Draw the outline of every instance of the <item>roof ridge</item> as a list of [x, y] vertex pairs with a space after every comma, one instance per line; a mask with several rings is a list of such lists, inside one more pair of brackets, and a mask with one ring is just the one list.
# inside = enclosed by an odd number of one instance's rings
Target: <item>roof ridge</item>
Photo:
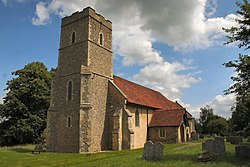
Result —
[[175, 108], [173, 109], [158, 109], [155, 111], [170, 111], [181, 110], [185, 110], [185, 108]]

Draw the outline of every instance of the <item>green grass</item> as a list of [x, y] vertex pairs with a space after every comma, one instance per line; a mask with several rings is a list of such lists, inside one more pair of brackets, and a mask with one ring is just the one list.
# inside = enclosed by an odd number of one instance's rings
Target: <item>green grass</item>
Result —
[[198, 156], [201, 152], [201, 143], [193, 142], [195, 143], [183, 144], [166, 144], [164, 147], [164, 159], [158, 162], [146, 161], [141, 159], [142, 155], [143, 149], [119, 151], [102, 152], [93, 154], [84, 154], [62, 153], [52, 153], [46, 152], [39, 154], [33, 154], [30, 152], [34, 149], [34, 145], [21, 146], [9, 148], [0, 148], [0, 167], [27, 167], [54, 166], [64, 167], [68, 166], [73, 167], [94, 167], [98, 166], [103, 167], [127, 167], [160, 167], [164, 166], [173, 167], [179, 167], [183, 166], [188, 167], [192, 166], [197, 167], [212, 167], [216, 166], [223, 167], [234, 167], [232, 166], [250, 167], [250, 159], [237, 159], [235, 156], [234, 147], [236, 146], [226, 143], [227, 155], [226, 157], [218, 157], [215, 161], [206, 163], [198, 162], [197, 159]]

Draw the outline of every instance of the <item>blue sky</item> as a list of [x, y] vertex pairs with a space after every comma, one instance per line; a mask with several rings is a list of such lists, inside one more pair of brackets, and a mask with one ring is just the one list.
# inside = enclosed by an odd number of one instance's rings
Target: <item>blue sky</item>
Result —
[[57, 66], [59, 43], [61, 18], [87, 6], [92, 6], [98, 12], [113, 22], [114, 75], [115, 74], [157, 90], [163, 93], [167, 97], [172, 100], [177, 100], [182, 104], [197, 118], [199, 113], [199, 108], [208, 105], [212, 106], [216, 113], [228, 118], [231, 115], [230, 106], [234, 104], [234, 95], [225, 96], [222, 92], [232, 84], [230, 78], [235, 72], [231, 69], [226, 69], [222, 64], [230, 60], [236, 59], [240, 50], [234, 45], [224, 46], [225, 38], [225, 34], [220, 27], [230, 27], [235, 24], [234, 20], [237, 8], [235, 4], [235, 0], [192, 0], [188, 1], [184, 0], [169, 1], [161, 0], [152, 2], [148, 0], [144, 1], [123, 0], [105, 0], [97, 2], [96, 0], [74, 0], [70, 1], [64, 0], [45, 1], [35, 0], [0, 0], [0, 18], [1, 22], [0, 29], [0, 98], [2, 99], [5, 95], [6, 82], [12, 78], [11, 72], [17, 70], [34, 61], [42, 61], [49, 69]]

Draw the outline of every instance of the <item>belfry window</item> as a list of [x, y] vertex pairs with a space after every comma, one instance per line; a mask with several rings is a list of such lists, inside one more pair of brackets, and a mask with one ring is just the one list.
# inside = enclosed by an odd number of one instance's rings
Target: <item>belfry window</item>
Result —
[[70, 81], [69, 80], [68, 85], [67, 89], [68, 87], [67, 98], [68, 100], [72, 100], [72, 95], [73, 91], [72, 88], [73, 90], [72, 85], [72, 81]]
[[102, 47], [103, 43], [103, 35], [104, 34], [100, 33], [99, 38], [99, 43]]
[[71, 44], [74, 44], [76, 41], [76, 33], [74, 32], [72, 32], [71, 39]]
[[140, 126], [139, 114], [138, 109], [136, 109], [135, 116], [135, 126], [138, 126], [136, 127]]

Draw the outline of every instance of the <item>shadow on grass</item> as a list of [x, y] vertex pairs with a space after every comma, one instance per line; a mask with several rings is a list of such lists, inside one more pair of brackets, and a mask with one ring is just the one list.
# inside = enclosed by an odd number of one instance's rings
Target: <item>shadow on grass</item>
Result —
[[[204, 162], [199, 162], [197, 158], [200, 155], [190, 154], [191, 155], [185, 154], [166, 154], [168, 155], [164, 155], [162, 163], [173, 162], [173, 163], [177, 161], [182, 162], [190, 162], [195, 164], [198, 163], [203, 164], [207, 164]], [[250, 159], [246, 158], [236, 158], [235, 154], [231, 153], [227, 153], [227, 155], [223, 157], [218, 157], [214, 160], [209, 162], [209, 163], [214, 164], [223, 162], [226, 163], [231, 164], [237, 166], [250, 166]]]
[[227, 155], [224, 157], [218, 157], [216, 161], [219, 162], [227, 162], [233, 164], [237, 166], [250, 166], [250, 159], [248, 158], [238, 158], [234, 155], [236, 154], [234, 153], [227, 152]]
[[9, 150], [20, 153], [32, 153], [32, 150], [25, 148], [10, 148]]

